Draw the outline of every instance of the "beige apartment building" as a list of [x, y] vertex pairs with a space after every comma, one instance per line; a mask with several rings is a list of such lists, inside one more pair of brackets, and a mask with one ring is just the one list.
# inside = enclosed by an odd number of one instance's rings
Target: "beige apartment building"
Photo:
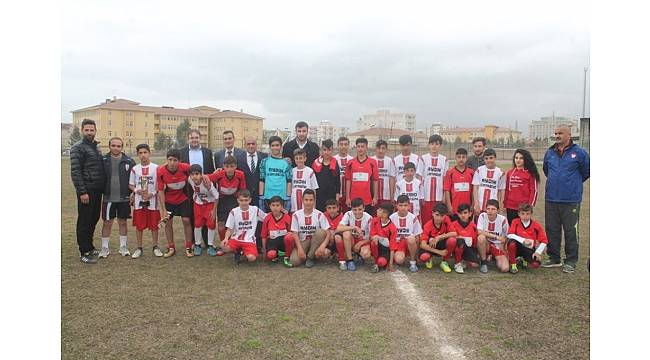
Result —
[[521, 132], [513, 129], [499, 127], [495, 125], [487, 125], [483, 127], [470, 128], [454, 127], [442, 128], [439, 133], [444, 141], [454, 143], [458, 137], [465, 143], [471, 142], [475, 137], [483, 137], [493, 143], [501, 141], [508, 144], [508, 140], [517, 141], [521, 138]]
[[202, 106], [186, 109], [179, 109], [167, 106], [157, 107], [141, 105], [137, 102], [113, 97], [97, 105], [73, 111], [73, 126], [80, 126], [81, 122], [86, 118], [94, 120], [97, 124], [97, 136], [102, 152], [108, 151], [108, 140], [115, 135], [124, 139], [125, 151], [130, 153], [134, 152], [136, 146], [141, 143], [146, 143], [153, 148], [158, 134], [162, 133], [175, 139], [177, 127], [187, 119], [190, 123], [192, 128], [201, 131], [201, 144], [214, 150], [223, 147], [222, 134], [224, 130], [232, 130], [235, 136], [236, 142], [235, 146], [243, 148], [245, 136], [254, 136], [260, 143], [262, 139], [263, 118], [245, 113], [241, 111], [222, 110], [207, 106]]

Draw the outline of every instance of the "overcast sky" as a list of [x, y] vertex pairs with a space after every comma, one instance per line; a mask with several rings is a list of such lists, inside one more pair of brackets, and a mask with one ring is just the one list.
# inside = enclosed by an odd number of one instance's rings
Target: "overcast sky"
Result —
[[576, 117], [582, 114], [583, 67], [589, 64], [589, 7], [585, 1], [554, 1], [454, 2], [443, 7], [427, 7], [406, 1], [392, 3], [400, 6], [384, 6], [376, 2], [334, 5], [332, 1], [316, 6], [301, 2], [268, 1], [260, 3], [233, 1], [207, 7], [205, 3], [144, 1], [68, 2], [63, 7], [62, 69], [62, 121], [71, 121], [70, 111], [96, 104], [112, 96], [138, 101], [144, 105], [184, 107], [204, 105], [247, 112], [265, 118], [265, 128], [290, 127], [299, 119], [314, 123], [324, 119], [356, 129], [356, 119], [381, 108], [416, 114], [417, 128], [423, 128], [434, 122], [462, 126], [480, 126], [489, 123], [511, 127], [518, 121], [519, 129], [527, 133], [528, 122], [553, 113]]

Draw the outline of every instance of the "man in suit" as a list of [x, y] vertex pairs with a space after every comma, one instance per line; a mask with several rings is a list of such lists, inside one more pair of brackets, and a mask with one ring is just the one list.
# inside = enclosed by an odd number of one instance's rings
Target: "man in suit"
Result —
[[[180, 150], [181, 158], [181, 162], [189, 163], [190, 165], [197, 164], [201, 166], [204, 174], [209, 174], [215, 171], [213, 160], [212, 151], [207, 148], [203, 148], [200, 143], [201, 137], [200, 131], [196, 129], [191, 129], [188, 134], [188, 145]], [[207, 245], [207, 233], [208, 231], [207, 226], [203, 226], [202, 233], [203, 242]], [[194, 226], [194, 216], [193, 211], [190, 214], [190, 222], [193, 230]], [[191, 199], [193, 194], [189, 194]]]
[[[268, 154], [257, 151], [256, 139], [253, 137], [247, 137], [245, 140], [245, 145], [246, 151], [240, 154], [236, 157], [238, 169], [244, 172], [247, 188], [251, 194], [251, 199], [255, 200], [258, 199], [260, 174], [259, 165], [262, 159], [266, 158]], [[258, 226], [256, 231], [257, 245], [259, 250], [261, 251], [261, 226]]]
[[216, 168], [223, 168], [223, 164], [224, 160], [227, 156], [233, 156], [236, 160], [238, 156], [242, 155], [246, 152], [242, 149], [234, 147], [235, 141], [234, 134], [232, 130], [227, 130], [223, 132], [223, 137], [224, 149], [215, 152], [214, 159], [214, 164]]
[[304, 149], [307, 153], [307, 166], [311, 166], [316, 159], [320, 156], [320, 150], [317, 144], [308, 139], [308, 131], [309, 127], [307, 123], [303, 121], [299, 121], [295, 126], [296, 138], [284, 144], [283, 149], [282, 156], [291, 160], [292, 166], [295, 166], [293, 153], [297, 148]]

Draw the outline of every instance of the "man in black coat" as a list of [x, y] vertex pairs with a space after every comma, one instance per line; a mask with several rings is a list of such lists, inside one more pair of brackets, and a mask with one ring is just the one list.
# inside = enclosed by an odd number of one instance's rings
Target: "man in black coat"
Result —
[[[187, 163], [191, 165], [196, 164], [200, 165], [202, 168], [203, 174], [212, 174], [215, 170], [212, 152], [210, 149], [202, 147], [200, 142], [201, 140], [201, 134], [199, 130], [195, 129], [191, 129], [188, 134], [188, 145], [180, 150], [181, 158], [181, 162]], [[203, 226], [202, 231], [202, 238], [207, 248], [207, 235], [208, 231], [207, 226]], [[190, 214], [190, 222], [193, 230], [194, 226], [194, 222], [193, 205]], [[190, 192], [190, 199], [193, 199], [193, 192], [191, 187], [188, 187]]]
[[[268, 154], [257, 151], [256, 139], [253, 137], [247, 137], [245, 140], [245, 144], [246, 152], [236, 155], [237, 164], [237, 168], [245, 174], [247, 188], [251, 194], [251, 199], [258, 200], [260, 175], [259, 165], [262, 159], [266, 158]], [[257, 226], [256, 234], [258, 249], [261, 250], [261, 225]]]
[[320, 150], [318, 145], [308, 139], [308, 130], [309, 126], [306, 122], [300, 121], [295, 126], [296, 138], [284, 144], [283, 148], [282, 157], [291, 159], [291, 164], [295, 166], [293, 153], [295, 149], [300, 148], [304, 149], [307, 153], [307, 159], [306, 163], [309, 167], [320, 155], [319, 152]]
[[223, 132], [223, 139], [224, 149], [214, 152], [214, 164], [216, 168], [223, 168], [223, 162], [227, 156], [232, 156], [236, 159], [238, 155], [242, 154], [246, 151], [235, 147], [235, 139], [234, 134], [232, 130], [227, 130]]
[[93, 244], [93, 235], [100, 216], [102, 193], [104, 186], [104, 172], [101, 153], [98, 148], [98, 142], [94, 140], [96, 132], [96, 123], [90, 119], [84, 119], [81, 124], [81, 130], [83, 138], [72, 146], [70, 151], [71, 173], [71, 178], [77, 194], [78, 217], [76, 227], [76, 233], [80, 254], [80, 258], [83, 263], [92, 264], [96, 263], [99, 252], [95, 248]]

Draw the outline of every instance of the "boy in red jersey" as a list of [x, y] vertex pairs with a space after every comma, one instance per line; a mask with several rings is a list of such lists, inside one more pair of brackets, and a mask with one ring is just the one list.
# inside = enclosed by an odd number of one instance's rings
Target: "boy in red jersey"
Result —
[[390, 244], [391, 255], [390, 256], [389, 265], [395, 263], [400, 264], [404, 263], [407, 249], [410, 257], [410, 263], [409, 270], [412, 272], [418, 272], [417, 261], [417, 253], [419, 238], [422, 233], [422, 228], [418, 217], [409, 211], [409, 197], [405, 195], [400, 195], [397, 199], [397, 212], [393, 213], [390, 218], [397, 230], [396, 242]]
[[186, 192], [187, 180], [189, 176], [189, 164], [180, 162], [180, 151], [176, 149], [170, 149], [166, 155], [167, 160], [166, 164], [157, 168], [157, 193], [160, 209], [162, 221], [165, 222], [165, 232], [168, 244], [167, 252], [164, 255], [165, 259], [175, 255], [175, 247], [173, 229], [173, 216], [180, 216], [183, 224], [184, 236], [185, 253], [187, 257], [193, 257], [192, 244], [192, 229], [189, 218], [190, 214], [190, 202]]
[[201, 164], [194, 164], [189, 167], [190, 178], [187, 183], [192, 187], [193, 191], [194, 235], [195, 244], [194, 245], [194, 256], [200, 256], [202, 251], [201, 245], [202, 243], [202, 229], [204, 225], [208, 228], [208, 256], [216, 256], [217, 252], [214, 246], [216, 229], [216, 214], [219, 195], [215, 186], [210, 183], [206, 186], [203, 181]]
[[523, 265], [526, 266], [526, 262], [530, 263], [530, 268], [537, 268], [540, 266], [541, 256], [545, 250], [548, 243], [548, 239], [542, 226], [537, 222], [532, 219], [533, 207], [529, 204], [520, 204], [518, 210], [518, 214], [519, 218], [514, 219], [508, 231], [508, 258], [510, 265], [510, 272], [515, 274], [519, 271], [516, 262], [517, 255], [524, 258]]
[[506, 217], [498, 213], [499, 209], [499, 204], [497, 200], [491, 199], [487, 201], [486, 212], [480, 214], [477, 221], [478, 237], [478, 247], [480, 259], [480, 266], [479, 271], [486, 274], [488, 270], [486, 259], [488, 254], [494, 258], [496, 262], [497, 268], [503, 272], [508, 272], [508, 260], [505, 251], [506, 237], [508, 233], [508, 223]]
[[452, 272], [447, 261], [449, 257], [453, 254], [456, 246], [456, 240], [452, 232], [452, 223], [450, 219], [447, 215], [448, 209], [444, 203], [437, 203], [432, 210], [432, 219], [427, 222], [424, 226], [423, 234], [420, 239], [420, 261], [425, 262], [426, 268], [431, 269], [433, 266], [433, 255], [442, 256], [442, 261], [440, 265], [441, 270], [446, 273]]
[[[360, 198], [354, 198], [351, 203], [352, 210], [345, 213], [336, 230], [338, 232], [342, 232], [345, 253], [347, 259], [351, 259], [353, 253], [357, 254], [362, 258], [358, 260], [360, 266], [364, 260], [369, 260], [371, 256], [369, 235], [372, 218], [365, 210], [363, 202]], [[348, 260], [346, 266], [348, 271], [356, 271], [355, 262]]]
[[411, 135], [404, 134], [399, 137], [400, 151], [402, 152], [393, 159], [396, 167], [396, 182], [398, 182], [402, 179], [404, 175], [405, 165], [410, 162], [414, 164], [418, 164], [419, 160], [419, 156], [411, 152], [412, 150], [412, 143], [413, 141]]
[[345, 172], [348, 164], [353, 158], [349, 153], [349, 139], [343, 136], [338, 138], [337, 142], [338, 154], [334, 155], [333, 157], [338, 164], [340, 171], [340, 181], [341, 187], [339, 192], [342, 196], [339, 198], [341, 210], [341, 213], [345, 213], [349, 210], [347, 206], [346, 197], [346, 183]]
[[410, 201], [409, 206], [409, 211], [420, 218], [420, 212], [423, 196], [422, 183], [419, 179], [415, 178], [416, 171], [416, 167], [414, 163], [407, 163], [404, 168], [404, 177], [395, 184], [395, 201], [400, 195], [404, 195], [408, 196]]
[[385, 267], [388, 263], [388, 270], [393, 271], [392, 263], [389, 264], [388, 260], [391, 255], [390, 245], [396, 243], [397, 229], [389, 217], [394, 211], [394, 206], [390, 203], [381, 203], [377, 209], [377, 217], [373, 219], [370, 232], [370, 250], [375, 262], [370, 271], [374, 273], [379, 272], [380, 267]]
[[345, 175], [346, 181], [346, 203], [349, 208], [351, 205], [351, 199], [357, 198], [361, 198], [365, 207], [365, 211], [371, 215], [373, 214], [373, 207], [377, 204], [378, 186], [378, 173], [377, 164], [375, 160], [368, 157], [367, 154], [368, 141], [364, 138], [357, 138], [355, 143], [356, 147], [357, 157], [348, 162]]
[[270, 212], [264, 219], [261, 232], [263, 261], [269, 260], [276, 261], [279, 257], [283, 257], [283, 264], [287, 267], [292, 267], [289, 259], [294, 245], [293, 238], [290, 234], [291, 226], [291, 219], [289, 215], [283, 211], [283, 199], [278, 196], [273, 196], [269, 202]]
[[462, 204], [457, 208], [459, 220], [452, 222], [452, 233], [456, 238], [456, 245], [454, 249], [455, 264], [454, 269], [456, 273], [464, 273], [464, 267], [462, 260], [469, 262], [472, 267], [478, 266], [479, 258], [477, 248], [477, 237], [478, 235], [476, 226], [472, 219], [472, 212], [469, 204]]
[[396, 179], [396, 168], [393, 159], [386, 155], [388, 145], [385, 140], [379, 140], [376, 144], [375, 155], [370, 158], [374, 159], [377, 163], [378, 167], [378, 186], [379, 190], [378, 197], [378, 205], [384, 203], [388, 203], [392, 204], [394, 196], [394, 190]]
[[226, 253], [235, 253], [234, 259], [236, 264], [240, 262], [242, 252], [248, 262], [255, 262], [258, 254], [256, 243], [255, 235], [259, 220], [262, 221], [267, 217], [265, 213], [255, 206], [250, 205], [251, 197], [250, 193], [246, 188], [237, 192], [237, 200], [239, 206], [231, 210], [226, 222], [226, 232], [222, 243], [222, 247]]
[[446, 172], [443, 184], [445, 195], [445, 202], [448, 208], [451, 212], [450, 217], [452, 221], [458, 220], [457, 210], [461, 203], [470, 204], [472, 203], [472, 182], [474, 171], [473, 169], [466, 167], [467, 155], [467, 150], [463, 148], [459, 148], [456, 152], [456, 164]]
[[444, 177], [448, 169], [448, 163], [447, 158], [443, 155], [439, 154], [439, 150], [442, 145], [443, 140], [440, 135], [434, 134], [429, 137], [428, 145], [429, 153], [421, 156], [418, 163], [417, 171], [422, 181], [422, 194], [423, 198], [421, 216], [422, 223], [425, 224], [432, 218], [433, 208], [436, 203], [440, 203], [444, 201], [444, 194], [443, 183]]
[[347, 269], [346, 264], [346, 257], [345, 248], [342, 235], [341, 233], [337, 233], [337, 228], [343, 217], [343, 214], [339, 212], [339, 203], [336, 199], [332, 198], [326, 201], [325, 204], [326, 210], [324, 214], [328, 222], [329, 226], [328, 233], [329, 231], [329, 242], [327, 248], [330, 255], [335, 252], [337, 253], [339, 264], [339, 269], [343, 271]]

